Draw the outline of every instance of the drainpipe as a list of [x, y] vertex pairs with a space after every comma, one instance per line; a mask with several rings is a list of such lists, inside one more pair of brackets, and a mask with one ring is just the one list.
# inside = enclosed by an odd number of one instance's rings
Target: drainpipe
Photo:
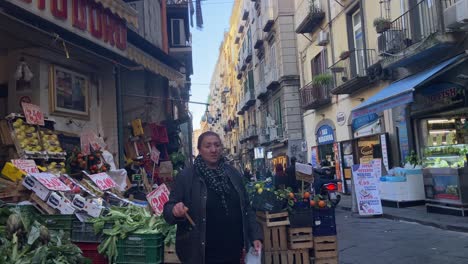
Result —
[[123, 111], [122, 94], [121, 75], [121, 70], [119, 66], [115, 66], [114, 69], [114, 75], [116, 90], [116, 99], [117, 121], [117, 125], [118, 143], [119, 165], [119, 167], [124, 167], [125, 165], [124, 152], [124, 140]]
[[365, 17], [364, 6], [364, 0], [360, 0], [361, 18], [361, 24], [363, 41], [364, 57], [364, 68], [367, 69], [369, 65], [368, 64], [367, 48], [367, 44], [366, 31]]
[[328, 0], [327, 8], [329, 29], [330, 41], [331, 50], [332, 60], [332, 66], [335, 62], [335, 51], [333, 43], [333, 34], [332, 25], [331, 8], [331, 0]]

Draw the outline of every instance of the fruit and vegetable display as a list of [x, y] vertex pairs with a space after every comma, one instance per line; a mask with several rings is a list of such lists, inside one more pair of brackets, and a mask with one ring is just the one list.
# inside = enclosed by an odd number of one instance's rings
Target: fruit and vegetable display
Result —
[[26, 151], [33, 152], [40, 152], [44, 150], [41, 144], [38, 131], [36, 127], [32, 125], [27, 124], [22, 118], [18, 118], [12, 122], [15, 138], [20, 148]]
[[465, 166], [466, 158], [468, 151], [467, 145], [463, 144], [457, 144], [459, 145], [436, 146], [432, 147], [428, 147], [424, 149], [424, 155], [425, 157], [423, 163], [424, 167], [429, 168], [461, 168]]
[[98, 150], [93, 150], [90, 155], [85, 155], [78, 149], [80, 148], [75, 148], [72, 152], [67, 159], [67, 171], [72, 175], [80, 174], [79, 173], [84, 170], [90, 174], [94, 174], [102, 172], [106, 172], [110, 170], [110, 165], [106, 163], [102, 156], [102, 152]]
[[3, 218], [7, 217], [6, 222], [0, 221], [0, 225], [5, 224], [4, 228], [4, 232], [0, 237], [0, 263], [28, 264], [33, 263], [56, 264], [78, 264], [91, 263], [82, 256], [82, 251], [68, 240], [63, 238], [63, 231], [56, 231], [50, 230], [36, 220], [37, 216], [27, 212], [16, 208], [10, 209], [4, 207], [0, 209], [0, 214]]
[[40, 132], [41, 139], [43, 144], [44, 150], [50, 153], [61, 153], [64, 151], [63, 150], [58, 139], [58, 137], [56, 133], [52, 130], [44, 128], [41, 128], [39, 134]]

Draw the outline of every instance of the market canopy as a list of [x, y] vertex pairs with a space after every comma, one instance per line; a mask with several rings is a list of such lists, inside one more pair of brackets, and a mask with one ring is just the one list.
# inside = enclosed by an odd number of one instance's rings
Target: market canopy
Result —
[[136, 28], [138, 28], [138, 14], [136, 10], [135, 10], [122, 0], [95, 0], [95, 2], [102, 4], [104, 8], [107, 8], [114, 14], [125, 20]]
[[384, 88], [376, 94], [359, 105], [352, 110], [352, 119], [372, 113], [376, 113], [405, 104], [413, 102], [413, 92], [415, 88], [422, 85], [432, 77], [440, 72], [448, 66], [466, 57], [466, 54], [461, 54], [443, 62], [434, 67], [430, 68], [418, 73], [397, 81]]

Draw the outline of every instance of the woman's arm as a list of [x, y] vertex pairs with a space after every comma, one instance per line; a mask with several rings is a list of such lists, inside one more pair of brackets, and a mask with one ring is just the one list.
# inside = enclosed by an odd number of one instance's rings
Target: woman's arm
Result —
[[167, 223], [174, 224], [182, 222], [186, 220], [184, 217], [175, 217], [173, 213], [174, 207], [177, 204], [184, 201], [184, 192], [187, 187], [186, 185], [187, 179], [190, 175], [189, 170], [191, 169], [185, 169], [180, 173], [176, 176], [174, 188], [170, 191], [169, 201], [164, 205], [163, 216]]

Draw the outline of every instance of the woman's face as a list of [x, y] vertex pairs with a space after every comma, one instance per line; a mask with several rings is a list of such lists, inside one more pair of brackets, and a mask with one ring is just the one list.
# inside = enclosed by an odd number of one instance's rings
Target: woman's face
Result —
[[199, 152], [204, 161], [206, 162], [208, 166], [210, 166], [215, 167], [219, 161], [222, 149], [222, 144], [220, 140], [217, 136], [211, 135], [204, 137], [200, 145]]

